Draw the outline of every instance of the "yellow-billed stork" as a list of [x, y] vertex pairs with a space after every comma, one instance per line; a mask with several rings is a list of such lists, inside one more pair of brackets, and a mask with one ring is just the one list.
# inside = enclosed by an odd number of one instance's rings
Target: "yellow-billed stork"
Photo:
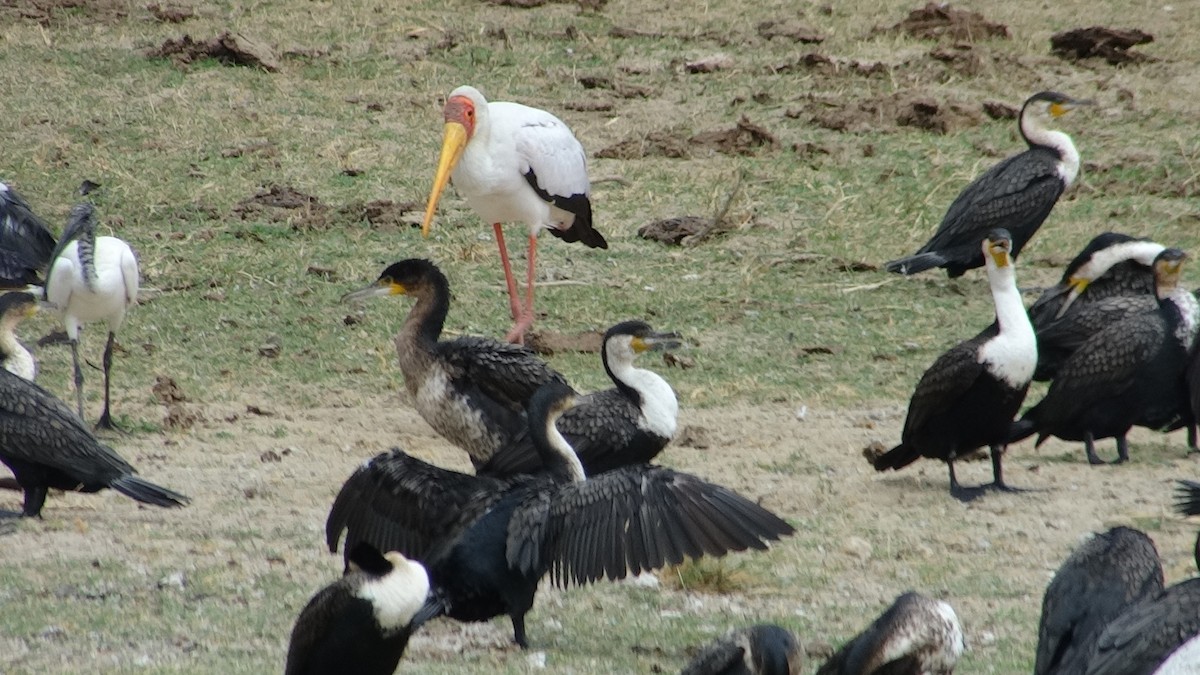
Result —
[[[460, 86], [450, 93], [444, 109], [444, 142], [421, 230], [428, 237], [434, 211], [448, 181], [452, 180], [458, 192], [479, 215], [493, 225], [504, 270], [514, 324], [506, 339], [519, 344], [533, 321], [534, 285], [537, 236], [543, 228], [567, 242], [580, 241], [592, 248], [607, 248], [607, 241], [593, 227], [585, 151], [566, 124], [547, 111], [511, 102], [489, 102], [472, 86]], [[522, 308], [503, 237], [502, 223], [523, 222], [529, 226], [526, 297]]]

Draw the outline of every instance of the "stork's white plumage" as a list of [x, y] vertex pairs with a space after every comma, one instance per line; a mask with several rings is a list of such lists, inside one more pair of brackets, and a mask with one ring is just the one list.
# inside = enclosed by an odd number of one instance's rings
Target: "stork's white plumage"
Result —
[[108, 335], [103, 359], [104, 385], [104, 408], [96, 426], [103, 428], [115, 428], [110, 413], [110, 372], [116, 331], [122, 326], [128, 309], [136, 302], [139, 284], [139, 271], [136, 259], [129, 245], [117, 237], [95, 235], [94, 210], [90, 204], [80, 204], [73, 209], [70, 220], [55, 253], [45, 286], [45, 299], [59, 308], [72, 349], [78, 414], [83, 418], [82, 372], [78, 355], [79, 331], [85, 323], [102, 322], [107, 323]]
[[[593, 228], [585, 151], [562, 120], [546, 111], [511, 102], [488, 102], [477, 89], [464, 85], [451, 92], [444, 108], [444, 143], [421, 231], [427, 236], [440, 195], [450, 179], [466, 202], [483, 218], [494, 225], [515, 325], [506, 338], [519, 344], [533, 321], [534, 285], [537, 236], [544, 229], [567, 242], [580, 241], [592, 248], [608, 248], [604, 237]], [[526, 295], [523, 307], [519, 299], [502, 232], [502, 223], [523, 221], [529, 228]]]

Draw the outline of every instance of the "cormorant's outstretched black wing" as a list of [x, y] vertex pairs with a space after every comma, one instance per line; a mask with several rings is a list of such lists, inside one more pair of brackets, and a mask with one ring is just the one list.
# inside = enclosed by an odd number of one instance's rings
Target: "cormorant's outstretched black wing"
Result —
[[378, 455], [362, 465], [347, 479], [336, 498], [326, 522], [326, 542], [331, 552], [336, 552], [344, 531], [343, 551], [348, 555], [359, 542], [367, 542], [380, 551], [397, 551], [411, 559], [423, 561], [437, 543], [446, 540], [485, 511], [500, 492], [497, 486], [503, 484], [493, 479], [464, 474], [431, 465], [397, 448]]
[[1142, 532], [1127, 527], [1117, 527], [1103, 533], [1098, 533], [1073, 552], [1058, 570], [1044, 594], [1035, 664], [1034, 675], [1048, 675], [1052, 673], [1081, 673], [1089, 652], [1101, 631], [1127, 608], [1144, 598], [1156, 595], [1163, 590], [1163, 573], [1158, 553], [1152, 541]]
[[749, 548], [766, 549], [767, 542], [795, 532], [793, 528], [773, 513], [726, 488], [663, 467], [643, 465], [614, 470], [582, 482], [563, 484], [520, 505], [512, 517], [507, 548], [510, 566], [526, 571], [548, 570], [556, 585], [591, 583], [605, 577], [614, 580], [706, 554], [716, 556]]
[[56, 244], [55, 239], [44, 222], [34, 214], [23, 198], [3, 183], [0, 183], [0, 249], [15, 253], [35, 266], [38, 270], [47, 268]]

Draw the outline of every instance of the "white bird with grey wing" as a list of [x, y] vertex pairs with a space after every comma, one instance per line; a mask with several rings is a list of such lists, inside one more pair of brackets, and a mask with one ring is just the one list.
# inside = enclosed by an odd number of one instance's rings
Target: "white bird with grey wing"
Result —
[[110, 396], [111, 392], [110, 374], [116, 333], [124, 323], [128, 310], [136, 303], [139, 285], [139, 267], [133, 251], [125, 241], [111, 236], [96, 236], [93, 205], [84, 203], [73, 208], [70, 219], [54, 253], [45, 288], [45, 299], [57, 307], [61, 314], [72, 349], [78, 415], [83, 418], [83, 376], [78, 353], [80, 331], [87, 323], [102, 322], [109, 328], [103, 358], [104, 388], [104, 408], [96, 426], [102, 428], [116, 428], [111, 416]]

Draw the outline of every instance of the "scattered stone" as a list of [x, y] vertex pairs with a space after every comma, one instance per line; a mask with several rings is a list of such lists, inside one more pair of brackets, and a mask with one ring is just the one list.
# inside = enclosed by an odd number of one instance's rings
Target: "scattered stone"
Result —
[[1051, 37], [1051, 52], [1068, 59], [1102, 58], [1111, 65], [1121, 65], [1126, 63], [1152, 61], [1151, 57], [1129, 50], [1133, 46], [1151, 43], [1154, 39], [1152, 35], [1137, 29], [1116, 29], [1099, 26], [1095, 26], [1057, 33]]
[[922, 8], [911, 11], [905, 19], [895, 25], [892, 30], [902, 32], [918, 39], [939, 39], [944, 37], [956, 40], [974, 41], [979, 39], [998, 38], [1006, 39], [1010, 37], [1007, 26], [986, 20], [981, 14], [972, 11], [955, 9], [949, 4], [930, 2]]
[[816, 44], [825, 41], [825, 36], [808, 26], [792, 20], [776, 21], [767, 20], [756, 25], [757, 34], [764, 39], [769, 41], [776, 37], [783, 37], [799, 43], [808, 44]]
[[278, 60], [271, 49], [256, 40], [241, 33], [225, 31], [216, 37], [203, 41], [199, 41], [187, 34], [179, 38], [165, 40], [159, 47], [147, 51], [146, 56], [153, 58], [168, 58], [181, 65], [187, 65], [195, 61], [207, 58], [215, 59], [223, 64], [261, 68], [268, 72], [277, 72], [279, 68]]

